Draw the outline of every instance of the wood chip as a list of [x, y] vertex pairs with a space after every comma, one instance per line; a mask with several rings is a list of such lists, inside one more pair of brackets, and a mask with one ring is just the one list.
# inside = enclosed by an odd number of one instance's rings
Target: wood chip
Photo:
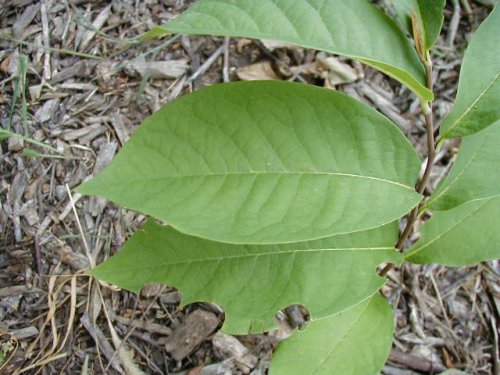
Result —
[[240, 369], [245, 373], [247, 373], [257, 365], [258, 358], [251, 354], [248, 348], [243, 345], [238, 339], [233, 336], [225, 334], [221, 332], [217, 332], [214, 336], [212, 342], [214, 347], [220, 352], [229, 358], [234, 359]]
[[87, 144], [92, 140], [99, 135], [103, 134], [106, 130], [105, 126], [98, 123], [81, 128], [77, 129], [73, 129], [65, 131], [61, 134], [62, 140], [69, 141], [80, 140], [82, 144]]
[[23, 285], [15, 285], [17, 286], [12, 286], [1, 288], [0, 289], [0, 298], [11, 296], [29, 294], [36, 293], [40, 293], [44, 292], [40, 289], [35, 287], [29, 288], [27, 286]]
[[53, 76], [51, 80], [51, 84], [62, 82], [74, 77], [87, 77], [91, 74], [93, 70], [97, 65], [97, 61], [81, 60], [73, 64], [62, 70]]
[[348, 64], [342, 62], [337, 58], [333, 56], [329, 56], [327, 53], [319, 52], [316, 57], [319, 68], [324, 71], [323, 78], [327, 79], [330, 85], [335, 86], [340, 84], [344, 84], [354, 82], [359, 79], [357, 71]]
[[24, 142], [22, 138], [18, 136], [13, 136], [8, 139], [8, 150], [11, 151], [17, 152], [22, 150], [24, 146]]
[[186, 317], [185, 321], [167, 338], [165, 348], [176, 361], [180, 361], [188, 356], [192, 352], [216, 330], [219, 325], [219, 318], [214, 314], [210, 312], [202, 310], [196, 310]]
[[79, 51], [84, 51], [87, 47], [96, 34], [104, 25], [108, 19], [111, 13], [111, 5], [108, 5], [99, 13], [92, 24], [92, 30], [87, 30], [82, 34], [81, 41], [79, 47]]
[[411, 125], [409, 121], [399, 114], [399, 110], [394, 104], [365, 82], [360, 82], [360, 84], [356, 87], [359, 93], [360, 93], [366, 97], [385, 115], [393, 121], [405, 132], [409, 131]]
[[261, 41], [264, 46], [270, 51], [274, 51], [276, 49], [289, 49], [291, 50], [301, 48], [299, 46], [288, 43], [286, 43], [281, 41], [266, 39], [262, 39]]
[[16, 20], [12, 27], [12, 31], [15, 38], [20, 38], [23, 32], [26, 28], [32, 21], [37, 15], [40, 9], [40, 4], [35, 4], [27, 7], [21, 15]]
[[106, 338], [103, 332], [95, 325], [91, 323], [88, 313], [84, 312], [80, 320], [82, 324], [92, 337], [98, 346], [100, 351], [102, 352], [113, 368], [121, 374], [125, 374], [125, 373], [119, 363], [118, 358], [115, 354], [115, 351], [111, 345]]
[[62, 246], [58, 246], [57, 249], [58, 254], [60, 257], [62, 262], [69, 265], [76, 270], [82, 270], [90, 268], [90, 263], [88, 258], [84, 255], [80, 253], [77, 253], [72, 250], [70, 246], [64, 245]]
[[152, 61], [134, 62], [126, 66], [128, 68], [144, 77], [148, 77], [152, 79], [173, 79], [178, 78], [186, 73], [188, 68], [188, 59], [178, 59], [180, 60], [164, 61]]
[[119, 113], [113, 113], [111, 116], [111, 123], [120, 142], [122, 146], [127, 142], [130, 136], [129, 130], [131, 127], [127, 118]]
[[447, 369], [441, 364], [437, 363], [433, 363], [426, 359], [419, 356], [410, 355], [394, 349], [389, 353], [389, 361], [407, 366], [409, 368], [426, 373], [438, 373], [442, 372]]
[[21, 340], [30, 338], [35, 337], [39, 334], [39, 330], [34, 326], [31, 326], [27, 327], [11, 331], [10, 334], [12, 334], [16, 339]]
[[271, 62], [267, 61], [262, 62], [246, 66], [239, 68], [236, 71], [238, 78], [245, 81], [260, 80], [280, 80], [280, 79], [275, 72], [272, 67]]
[[41, 107], [36, 111], [34, 116], [35, 120], [39, 123], [44, 123], [52, 119], [55, 113], [58, 109], [59, 107], [60, 101], [61, 100], [56, 98], [56, 99], [47, 100], [42, 107]]
[[[93, 171], [93, 175], [95, 176], [109, 164], [113, 158], [116, 152], [117, 147], [117, 143], [113, 141], [102, 145], [99, 151]], [[91, 215], [96, 216], [102, 213], [108, 200], [100, 196], [91, 196], [89, 200], [89, 204], [88, 209]]]

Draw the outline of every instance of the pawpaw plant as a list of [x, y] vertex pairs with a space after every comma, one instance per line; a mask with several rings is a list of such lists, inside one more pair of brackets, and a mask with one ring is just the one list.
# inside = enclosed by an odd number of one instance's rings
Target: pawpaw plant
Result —
[[[437, 142], [430, 109], [433, 101], [431, 48], [438, 38], [443, 21], [444, 0], [414, 0], [394, 1], [396, 22], [366, 0], [199, 0], [176, 19], [151, 30], [145, 37], [155, 37], [172, 33], [273, 39], [352, 58], [379, 70], [409, 87], [421, 102], [428, 133], [428, 154], [426, 172], [419, 180], [421, 158], [394, 123], [368, 106], [337, 91], [288, 82], [238, 82], [211, 86], [177, 99], [146, 119], [108, 167], [100, 174], [77, 189], [84, 194], [103, 196], [118, 204], [151, 216], [149, 220], [125, 245], [119, 253], [92, 270], [91, 275], [137, 293], [145, 283], [164, 283], [180, 288], [184, 305], [198, 300], [220, 304], [227, 316], [222, 330], [235, 334], [273, 330], [273, 315], [290, 304], [306, 305], [311, 317], [308, 326], [280, 344], [271, 363], [270, 374], [378, 374], [386, 359], [392, 343], [393, 319], [391, 308], [379, 292], [386, 279], [375, 271], [381, 263], [438, 263], [457, 267], [500, 257], [500, 146], [500, 9], [497, 5], [475, 33], [466, 50], [460, 74], [459, 88], [454, 106], [441, 125]], [[432, 196], [422, 196], [437, 146], [454, 137], [464, 137], [456, 162]], [[421, 238], [407, 250], [404, 243], [416, 218], [426, 211], [433, 215], [421, 229]], [[399, 235], [398, 220], [407, 215], [408, 229]]]

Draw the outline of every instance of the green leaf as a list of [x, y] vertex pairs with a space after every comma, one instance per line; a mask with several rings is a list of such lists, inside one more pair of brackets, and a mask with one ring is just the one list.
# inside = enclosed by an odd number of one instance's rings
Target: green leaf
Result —
[[422, 228], [421, 232], [422, 236], [411, 249], [405, 259], [411, 262], [420, 264], [427, 263], [438, 263], [450, 266], [460, 266], [477, 263], [482, 261], [500, 258], [500, 232], [497, 225], [500, 221], [500, 196], [467, 202], [451, 210], [434, 213], [433, 217]]
[[451, 112], [445, 119], [440, 128], [441, 138], [446, 139], [473, 134], [491, 125], [500, 119], [500, 107], [499, 103], [500, 91], [500, 6], [496, 6], [489, 16], [480, 26], [475, 33], [466, 50], [461, 70], [457, 98]]
[[292, 337], [282, 342], [273, 356], [269, 375], [301, 375], [305, 374], [326, 375], [351, 375], [355, 374], [376, 375], [382, 369], [391, 348], [393, 337], [393, 316], [392, 309], [382, 296], [377, 294], [365, 301], [347, 310], [334, 315], [310, 322], [305, 329], [294, 333]]
[[16, 134], [7, 130], [0, 128], [0, 140], [2, 140], [10, 138], [12, 136], [16, 135]]
[[[380, 70], [410, 87], [416, 94], [426, 100], [431, 100], [434, 94], [425, 87], [425, 72], [414, 49], [409, 41], [392, 20], [366, 1], [320, 0], [261, 0], [257, 1], [239, 0], [200, 0], [179, 16], [161, 27], [167, 33], [223, 35], [261, 39], [272, 39], [342, 55], [359, 60]], [[155, 28], [154, 34], [158, 35], [159, 29]]]
[[412, 26], [411, 15], [413, 11], [416, 14], [419, 25], [419, 29], [423, 32], [423, 39], [424, 47], [428, 50], [430, 50], [437, 40], [440, 34], [444, 18], [443, 12], [446, 0], [392, 0], [391, 2], [396, 9], [399, 16], [410, 35], [412, 35]]
[[146, 283], [162, 283], [175, 286], [181, 290], [184, 305], [197, 301], [208, 301], [219, 304], [226, 312], [225, 330], [232, 333], [262, 332], [273, 327], [272, 317], [281, 309], [291, 304], [301, 303], [307, 307], [314, 318], [321, 318], [346, 309], [371, 295], [382, 286], [385, 280], [377, 275], [376, 268], [382, 262], [400, 263], [402, 257], [393, 247], [398, 235], [398, 229], [395, 223], [373, 230], [308, 242], [276, 245], [234, 245], [215, 242], [185, 235], [169, 227], [162, 227], [151, 220], [126, 243], [122, 251], [94, 269], [91, 274], [98, 278], [136, 292]]
[[497, 121], [495, 124], [473, 135], [466, 137], [462, 142], [458, 156], [448, 176], [430, 198], [425, 207], [437, 210], [447, 210], [460, 205], [468, 201], [500, 195], [500, 174], [496, 171], [500, 171], [500, 121]]
[[81, 193], [102, 195], [122, 205], [142, 212], [167, 222], [181, 232], [222, 242], [237, 243], [278, 243], [302, 241], [377, 227], [400, 218], [419, 202], [420, 196], [413, 190], [420, 163], [415, 151], [395, 125], [377, 112], [345, 95], [325, 89], [300, 84], [268, 82], [243, 82], [213, 86], [183, 97], [160, 110], [148, 119], [109, 166], [96, 178], [78, 188]]

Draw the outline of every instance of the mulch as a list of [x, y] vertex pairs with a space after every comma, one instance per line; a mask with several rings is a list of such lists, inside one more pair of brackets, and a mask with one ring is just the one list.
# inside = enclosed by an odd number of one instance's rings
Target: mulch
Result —
[[[14, 133], [0, 142], [0, 374], [108, 373], [113, 374], [265, 374], [276, 343], [288, 334], [290, 316], [297, 315], [297, 308], [278, 314], [281, 330], [268, 334], [235, 337], [219, 332], [224, 313], [217, 306], [200, 302], [179, 310], [180, 293], [170, 286], [148, 285], [138, 295], [93, 281], [84, 271], [118, 251], [130, 235], [145, 222], [145, 216], [121, 208], [101, 198], [81, 196], [71, 190], [104, 168], [147, 116], [179, 96], [208, 85], [243, 79], [279, 79], [308, 83], [340, 90], [376, 108], [396, 123], [421, 153], [425, 154], [424, 128], [417, 101], [408, 90], [381, 74], [350, 60], [268, 41], [228, 38], [172, 36], [146, 43], [127, 43], [130, 39], [177, 15], [193, 1], [181, 0], [115, 1], [62, 1], [0, 0], [0, 128]], [[498, 335], [500, 290], [498, 261], [469, 267], [451, 268], [435, 265], [419, 266], [408, 264], [389, 272], [383, 292], [394, 307], [396, 318], [394, 345], [382, 374], [440, 373], [449, 368], [472, 374], [498, 374]], [[434, 107], [437, 124], [450, 109], [455, 95], [461, 58], [469, 37], [489, 10], [482, 2], [452, 0], [446, 6], [444, 31], [433, 54], [437, 97]], [[446, 175], [459, 144], [447, 141], [439, 151], [432, 177], [431, 189]]]

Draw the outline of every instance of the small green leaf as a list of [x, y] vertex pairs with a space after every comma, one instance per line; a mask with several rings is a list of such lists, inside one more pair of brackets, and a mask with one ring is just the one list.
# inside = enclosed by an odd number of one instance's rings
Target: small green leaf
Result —
[[438, 263], [450, 266], [462, 266], [489, 260], [500, 258], [500, 232], [497, 227], [500, 220], [500, 196], [471, 201], [450, 210], [434, 213], [433, 217], [423, 226], [421, 231], [422, 237], [415, 244], [405, 258], [409, 261], [417, 264], [432, 263]]
[[41, 157], [46, 156], [41, 153], [37, 151], [32, 149], [27, 148], [23, 150], [23, 156], [33, 158]]
[[[272, 39], [342, 55], [359, 60], [380, 70], [410, 87], [416, 94], [426, 100], [431, 100], [434, 94], [425, 87], [425, 72], [412, 45], [391, 19], [377, 9], [367, 1], [319, 0], [261, 0], [257, 1], [239, 0], [200, 0], [175, 19], [162, 26], [164, 33], [223, 35], [261, 39]], [[159, 29], [155, 28], [154, 34], [158, 35]]]
[[296, 332], [288, 339], [282, 342], [273, 356], [270, 369], [270, 375], [302, 375], [306, 374], [325, 375], [351, 375], [355, 374], [376, 375], [382, 369], [391, 348], [393, 337], [393, 315], [391, 307], [383, 297], [377, 294], [365, 301], [343, 312], [310, 322], [304, 330]]
[[10, 138], [10, 137], [15, 135], [15, 133], [9, 131], [4, 129], [0, 128], [0, 140], [2, 140]]
[[500, 119], [500, 107], [499, 102], [500, 90], [500, 6], [497, 5], [488, 17], [480, 26], [474, 34], [465, 53], [461, 70], [457, 97], [453, 108], [440, 127], [441, 137], [446, 139], [473, 134], [491, 125]]
[[421, 197], [413, 190], [420, 165], [416, 152], [394, 124], [372, 109], [345, 95], [325, 89], [299, 84], [266, 81], [262, 82], [243, 82], [213, 86], [181, 98], [158, 111], [145, 122], [111, 164], [100, 175], [78, 188], [81, 193], [101, 195], [124, 206], [137, 210], [167, 222], [181, 232], [222, 242], [237, 243], [278, 243], [302, 241], [373, 228], [398, 219], [418, 203]]
[[146, 283], [161, 283], [179, 287], [183, 297], [183, 304], [199, 301], [208, 301], [219, 304], [225, 311], [226, 319], [223, 329], [229, 332], [242, 334], [252, 331], [261, 332], [273, 327], [272, 317], [281, 309], [291, 304], [301, 303], [307, 307], [314, 318], [324, 317], [346, 309], [371, 295], [382, 286], [385, 280], [377, 275], [376, 268], [382, 262], [400, 263], [402, 256], [392, 248], [399, 232], [396, 223], [373, 230], [308, 242], [276, 245], [234, 245], [219, 243], [185, 235], [172, 229], [160, 226], [151, 220], [126, 243], [122, 251], [94, 269], [90, 273], [98, 278], [136, 292]]
[[421, 15], [423, 21], [426, 38], [425, 43], [427, 50], [430, 50], [436, 42], [439, 37], [443, 23], [444, 17], [443, 11], [445, 6], [446, 0], [418, 0], [418, 3]]
[[425, 206], [431, 209], [438, 210], [447, 210], [460, 205], [468, 201], [500, 195], [500, 173], [496, 172], [500, 170], [500, 121], [497, 121], [495, 124], [473, 135], [466, 137], [462, 142], [458, 156], [448, 176], [434, 193]]
[[417, 16], [419, 24], [419, 29], [423, 31], [423, 39], [424, 47], [428, 50], [430, 50], [437, 40], [440, 34], [444, 18], [443, 11], [446, 0], [393, 0], [391, 1], [396, 9], [398, 14], [411, 36], [412, 32], [411, 13], [414, 12]]

